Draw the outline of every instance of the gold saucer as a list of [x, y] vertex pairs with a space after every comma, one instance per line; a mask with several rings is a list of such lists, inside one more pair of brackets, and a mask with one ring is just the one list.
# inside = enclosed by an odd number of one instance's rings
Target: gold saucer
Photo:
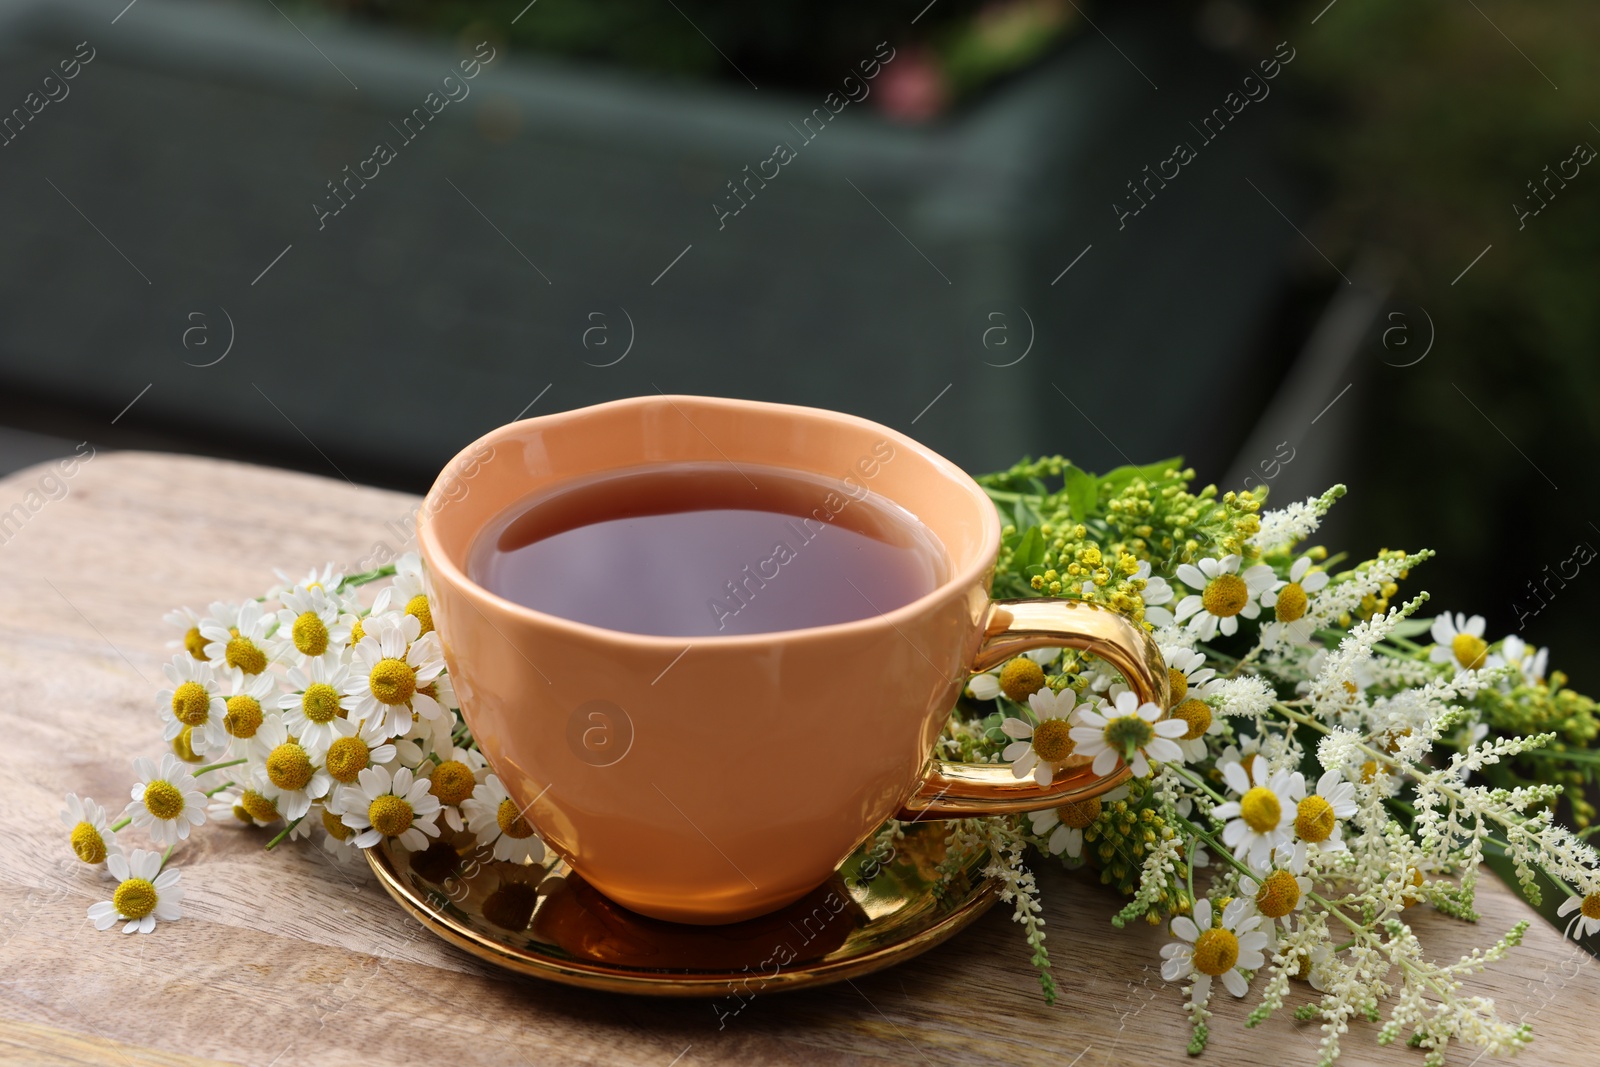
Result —
[[601, 895], [559, 858], [529, 865], [495, 860], [466, 836], [446, 832], [427, 851], [411, 854], [384, 842], [366, 851], [371, 866], [384, 888], [414, 917], [445, 940], [485, 960], [519, 973], [586, 988], [659, 996], [729, 998], [729, 1012], [755, 994], [825, 984], [872, 972], [925, 952], [980, 917], [997, 899], [999, 883], [983, 874], [987, 853], [969, 858], [941, 890], [938, 866], [945, 858], [943, 825], [913, 825], [877, 862], [869, 856], [870, 842], [847, 860], [828, 882], [781, 911], [723, 927], [684, 925], [638, 916]]

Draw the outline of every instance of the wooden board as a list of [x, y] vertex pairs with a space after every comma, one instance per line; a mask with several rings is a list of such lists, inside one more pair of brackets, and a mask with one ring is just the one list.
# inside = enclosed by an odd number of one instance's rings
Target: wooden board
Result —
[[[181, 850], [186, 918], [145, 937], [93, 930], [84, 910], [106, 890], [70, 856], [57, 812], [68, 789], [119, 808], [133, 780], [128, 757], [162, 751], [154, 701], [171, 636], [160, 618], [171, 607], [260, 594], [277, 566], [296, 574], [327, 559], [356, 565], [380, 542], [399, 548], [415, 498], [293, 473], [189, 458], [103, 453], [75, 473], [63, 498], [29, 497], [45, 470], [35, 467], [0, 481], [0, 514], [17, 502], [41, 503], [22, 525], [0, 529], [0, 709], [8, 760], [0, 785], [0, 821], [6, 841], [0, 879], [0, 1060], [48, 1064], [230, 1062], [284, 1067], [368, 1062], [477, 1064], [1028, 1063], [1089, 1066], [1181, 1062], [1187, 1034], [1178, 991], [1158, 977], [1160, 929], [1115, 932], [1107, 922], [1118, 901], [1087, 877], [1045, 871], [1046, 915], [1061, 1002], [1043, 1005], [1021, 935], [1003, 904], [950, 943], [896, 969], [827, 989], [757, 997], [721, 1028], [711, 1003], [655, 1001], [580, 991], [496, 973], [410, 924], [362, 868], [333, 869], [317, 847], [262, 853], [258, 836], [207, 825]], [[1600, 968], [1490, 877], [1480, 889], [1481, 930], [1426, 912], [1414, 920], [1425, 945], [1451, 959], [1526, 916], [1534, 921], [1524, 946], [1468, 990], [1494, 997], [1505, 1015], [1534, 1022], [1536, 1063], [1593, 1062], [1590, 1010], [1600, 999]], [[1282, 1016], [1253, 1031], [1242, 1030], [1243, 1006], [1221, 995], [1206, 1063], [1314, 1064], [1317, 1029]], [[1345, 1040], [1347, 1064], [1420, 1063], [1419, 1052], [1375, 1045], [1376, 1027], [1361, 1022]], [[1452, 1050], [1450, 1063], [1473, 1063], [1472, 1050]]]

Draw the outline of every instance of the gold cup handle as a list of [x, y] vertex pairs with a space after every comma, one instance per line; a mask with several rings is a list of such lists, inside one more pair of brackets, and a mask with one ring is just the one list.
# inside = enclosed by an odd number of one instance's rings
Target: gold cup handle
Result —
[[[1082, 650], [1104, 660], [1120, 671], [1142, 702], [1152, 702], [1165, 710], [1170, 698], [1167, 668], [1157, 646], [1144, 630], [1117, 613], [1082, 601], [1042, 598], [994, 601], [990, 610], [983, 643], [970, 669], [983, 672], [1024, 652], [1043, 647], [1059, 646]], [[1101, 795], [1125, 781], [1132, 773], [1124, 764], [1108, 776], [1095, 776], [1083, 757], [1070, 758], [1048, 788], [1037, 784], [1032, 778], [1016, 779], [1007, 765], [960, 763], [931, 759], [919, 786], [895, 818], [904, 821], [976, 817], [1040, 810]]]

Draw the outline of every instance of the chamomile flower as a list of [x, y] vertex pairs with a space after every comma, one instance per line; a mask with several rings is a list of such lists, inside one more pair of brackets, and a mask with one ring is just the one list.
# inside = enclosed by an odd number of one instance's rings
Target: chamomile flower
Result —
[[[219, 686], [227, 709], [222, 718], [222, 727], [229, 739], [229, 746], [234, 753], [242, 753], [264, 721], [277, 689], [278, 678], [269, 672], [249, 676], [239, 669], [224, 669], [219, 675]], [[212, 755], [221, 757], [221, 749], [214, 751]]]
[[444, 708], [422, 689], [442, 672], [444, 664], [435, 636], [421, 634], [419, 621], [414, 615], [371, 615], [364, 621], [365, 635], [355, 649], [346, 694], [354, 700], [351, 715], [363, 721], [382, 720], [390, 736], [406, 734], [417, 716], [434, 720], [444, 714]]
[[490, 774], [461, 805], [469, 828], [481, 846], [492, 845], [494, 859], [523, 863], [543, 859], [544, 845], [524, 816], [522, 809], [511, 798], [498, 776]]
[[1206, 666], [1207, 661], [1203, 653], [1178, 645], [1164, 645], [1159, 648], [1168, 669], [1170, 703], [1175, 706], [1190, 697], [1202, 697], [1206, 694], [1208, 685], [1217, 673], [1214, 669]]
[[[390, 742], [383, 723], [378, 721], [363, 722], [347, 719], [336, 719], [330, 724], [332, 739], [321, 752], [324, 769], [338, 786], [351, 786], [358, 782], [360, 773], [370, 767], [387, 765], [396, 760], [398, 752], [396, 744]], [[416, 762], [420, 764], [422, 756], [419, 749], [416, 753]]]
[[289, 689], [278, 701], [284, 724], [290, 732], [309, 748], [325, 749], [335, 738], [333, 724], [355, 704], [347, 691], [350, 686], [349, 671], [336, 655], [308, 658], [302, 666], [288, 669], [286, 679]]
[[1055, 808], [1028, 813], [1034, 835], [1046, 839], [1046, 850], [1053, 855], [1063, 854], [1073, 860], [1081, 857], [1084, 837], [1083, 831], [1099, 817], [1105, 805], [1127, 797], [1129, 790], [1125, 784], [1106, 794], [1080, 801], [1070, 801]]
[[1192, 763], [1202, 761], [1208, 753], [1206, 737], [1221, 734], [1224, 728], [1221, 718], [1215, 715], [1210, 705], [1199, 697], [1191, 696], [1175, 704], [1168, 713], [1169, 719], [1182, 722], [1185, 726], [1185, 732], [1173, 738], [1181, 751], [1183, 760]]
[[1342, 822], [1356, 814], [1358, 807], [1355, 798], [1355, 788], [1338, 769], [1329, 769], [1319, 778], [1316, 791], [1298, 800], [1294, 814], [1294, 836], [1297, 841], [1315, 845], [1321, 850], [1327, 852], [1348, 851], [1342, 839]]
[[1276, 578], [1271, 566], [1259, 563], [1240, 574], [1241, 556], [1234, 554], [1218, 559], [1205, 558], [1194, 564], [1181, 564], [1176, 572], [1179, 579], [1198, 592], [1184, 597], [1178, 605], [1173, 618], [1180, 622], [1188, 620], [1189, 629], [1203, 640], [1210, 640], [1219, 631], [1230, 636], [1237, 632], [1239, 617], [1254, 619], [1260, 614], [1259, 596], [1271, 587]]
[[123, 933], [151, 933], [158, 921], [175, 921], [181, 917], [180, 903], [184, 892], [177, 886], [181, 873], [175, 868], [162, 869], [162, 856], [156, 852], [135, 848], [128, 857], [118, 853], [107, 858], [107, 868], [119, 883], [110, 902], [98, 902], [87, 908], [87, 915], [97, 929], [104, 930], [119, 922], [124, 922]]
[[409, 851], [419, 851], [427, 846], [429, 838], [438, 836], [440, 832], [436, 823], [441, 808], [440, 801], [430, 793], [430, 781], [426, 778], [416, 778], [410, 769], [402, 767], [391, 773], [387, 767], [374, 766], [360, 772], [357, 785], [341, 789], [335, 804], [343, 825], [356, 832], [352, 842], [358, 848], [369, 848], [388, 837]]
[[282, 609], [277, 612], [279, 642], [277, 652], [285, 659], [305, 661], [321, 657], [347, 643], [356, 616], [344, 610], [344, 605], [321, 586], [291, 588], [281, 594]]
[[1001, 752], [1001, 758], [1011, 762], [1012, 775], [1019, 779], [1030, 776], [1041, 786], [1048, 786], [1052, 783], [1057, 766], [1074, 753], [1075, 743], [1071, 736], [1071, 719], [1076, 703], [1076, 694], [1069, 688], [1057, 693], [1046, 687], [1028, 696], [1028, 704], [1037, 720], [1037, 725], [1016, 717], [1006, 717], [1001, 724], [1002, 733], [1014, 740]]
[[1259, 596], [1261, 606], [1273, 608], [1275, 612], [1275, 632], [1298, 644], [1308, 643], [1315, 628], [1315, 621], [1308, 613], [1312, 597], [1329, 583], [1329, 575], [1324, 571], [1309, 572], [1313, 562], [1310, 556], [1302, 556], [1291, 566], [1287, 580], [1277, 580]]
[[158, 714], [163, 723], [163, 740], [172, 742], [186, 727], [190, 728], [189, 745], [196, 754], [203, 755], [225, 752], [230, 742], [223, 721], [227, 708], [219, 689], [219, 680], [211, 665], [186, 653], [179, 653], [162, 668], [170, 686], [157, 693]]
[[1303, 910], [1312, 887], [1311, 879], [1286, 866], [1276, 866], [1264, 872], [1259, 879], [1252, 876], [1242, 876], [1239, 883], [1239, 896], [1254, 904], [1256, 912], [1267, 920], [1267, 934], [1274, 933], [1279, 920], [1287, 930], [1292, 912]]
[[1487, 643], [1483, 638], [1486, 626], [1485, 617], [1478, 615], [1468, 617], [1461, 613], [1452, 616], [1447, 612], [1435, 618], [1430, 632], [1435, 644], [1428, 656], [1432, 662], [1452, 665], [1459, 672], [1486, 669], [1502, 665], [1505, 661], [1500, 655], [1489, 653]]
[[1070, 736], [1077, 747], [1077, 755], [1092, 758], [1092, 773], [1102, 776], [1112, 773], [1120, 762], [1126, 762], [1137, 777], [1147, 777], [1152, 772], [1148, 761], [1181, 762], [1184, 754], [1174, 739], [1187, 734], [1188, 724], [1179, 719], [1162, 719], [1162, 709], [1150, 702], [1140, 703], [1136, 694], [1125, 689], [1115, 695], [1113, 705], [1107, 707], [1104, 714], [1089, 705], [1080, 706], [1074, 715]]
[[[966, 689], [967, 694], [977, 700], [993, 700], [1002, 694], [1001, 676], [1006, 667], [1013, 661], [1007, 661], [987, 671], [975, 674], [969, 679]], [[1023, 656], [1042, 669], [1050, 665], [1059, 657], [1061, 651], [1058, 647], [1026, 651]]]
[[269, 715], [250, 743], [249, 755], [253, 766], [258, 768], [254, 785], [259, 792], [273, 802], [280, 816], [291, 821], [301, 818], [308, 812], [312, 801], [327, 795], [332, 785], [332, 778], [321, 763], [324, 750], [304, 744], [289, 732], [282, 715]]
[[373, 615], [379, 615], [391, 610], [401, 612], [418, 620], [421, 634], [425, 635], [433, 631], [433, 626], [425, 576], [419, 555], [413, 552], [404, 554], [396, 560], [393, 580], [378, 593], [373, 605]]
[[320, 569], [312, 567], [304, 578], [296, 581], [281, 569], [274, 571], [283, 584], [270, 591], [268, 597], [281, 599], [284, 593], [294, 590], [319, 589], [334, 597], [342, 594], [345, 577], [333, 562], [328, 562]]
[[1251, 914], [1250, 902], [1242, 898], [1233, 899], [1223, 911], [1220, 924], [1212, 925], [1212, 903], [1204, 897], [1195, 901], [1192, 918], [1181, 915], [1172, 918], [1170, 930], [1177, 939], [1162, 946], [1162, 978], [1169, 982], [1192, 978], [1191, 1002], [1201, 1006], [1209, 999], [1212, 979], [1220, 977], [1227, 991], [1236, 997], [1242, 997], [1248, 992], [1248, 982], [1239, 969], [1257, 970], [1265, 964], [1264, 950], [1269, 940], [1267, 933], [1259, 929], [1261, 915]]
[[1152, 576], [1149, 561], [1142, 561], [1130, 580], [1144, 580], [1145, 586], [1140, 595], [1144, 605], [1144, 619], [1155, 627], [1173, 625], [1174, 619], [1171, 609], [1167, 607], [1174, 599], [1175, 594], [1169, 582], [1161, 576]]
[[179, 629], [184, 636], [167, 642], [167, 647], [181, 650], [195, 660], [206, 661], [205, 650], [206, 640], [200, 631], [202, 616], [185, 606], [163, 615], [164, 622]]
[[267, 650], [272, 647], [271, 636], [277, 624], [276, 616], [265, 612], [260, 602], [251, 600], [237, 606], [221, 602], [210, 605], [211, 614], [201, 622], [200, 630], [207, 643], [205, 650], [206, 658], [216, 664], [237, 669], [248, 675], [258, 675], [265, 671], [271, 659]]
[[243, 803], [243, 791], [235, 787], [229, 787], [211, 797], [207, 809], [209, 821], [238, 829], [258, 827], [265, 824], [253, 816]]
[[191, 827], [202, 825], [206, 820], [206, 796], [198, 789], [196, 781], [176, 756], [169, 753], [163, 757], [159, 766], [147, 757], [136, 758], [132, 763], [139, 782], [131, 790], [131, 800], [124, 812], [135, 827], [144, 832], [159, 846], [168, 847], [188, 837]]
[[431, 784], [430, 791], [443, 805], [441, 816], [450, 830], [461, 831], [464, 825], [460, 807], [472, 794], [488, 773], [486, 760], [478, 750], [451, 746], [435, 757], [427, 772]]
[[1524, 641], [1515, 635], [1508, 635], [1501, 644], [1501, 655], [1505, 662], [1517, 668], [1521, 675], [1525, 684], [1533, 686], [1544, 682], [1548, 663], [1549, 648], [1541, 647], [1535, 651]]
[[1304, 791], [1302, 778], [1296, 790], [1298, 775], [1285, 770], [1272, 773], [1265, 760], [1257, 757], [1250, 772], [1246, 772], [1242, 763], [1229, 763], [1221, 765], [1225, 781], [1239, 799], [1216, 806], [1211, 813], [1217, 818], [1226, 820], [1222, 837], [1223, 843], [1233, 849], [1236, 858], [1243, 859], [1248, 855], [1250, 864], [1259, 868], [1266, 864], [1277, 846], [1290, 840], [1297, 812], [1296, 803]]
[[73, 793], [67, 793], [65, 800], [65, 806], [59, 813], [62, 823], [70, 828], [70, 842], [73, 851], [80, 861], [106, 871], [105, 865], [110, 855], [120, 854], [121, 850], [114, 832], [109, 830], [104, 809], [92, 799], [79, 797]]
[[1593, 891], [1581, 897], [1576, 895], [1568, 897], [1557, 909], [1558, 915], [1564, 917], [1570, 914], [1574, 916], [1566, 929], [1566, 936], [1571, 937], [1575, 940], [1591, 935], [1600, 929], [1600, 891]]

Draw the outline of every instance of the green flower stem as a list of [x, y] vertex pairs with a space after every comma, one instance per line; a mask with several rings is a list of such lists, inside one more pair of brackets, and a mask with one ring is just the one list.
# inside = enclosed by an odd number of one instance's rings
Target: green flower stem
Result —
[[1194, 785], [1202, 789], [1220, 804], [1226, 802], [1226, 798], [1215, 790], [1195, 773], [1187, 767], [1180, 764], [1167, 764], [1168, 767]]
[[125, 816], [109, 826], [109, 830], [114, 833], [119, 831], [129, 825], [132, 820], [132, 816]]
[[168, 861], [176, 848], [176, 845], [172, 845], [165, 850], [162, 856], [160, 868], [157, 870], [164, 869]]
[[265, 846], [265, 850], [271, 850], [289, 835], [303, 819], [303, 816], [288, 823], [286, 827], [270, 840]]
[[234, 766], [247, 762], [247, 758], [241, 758], [233, 760], [220, 762], [203, 766], [194, 771], [193, 775], [197, 777], [213, 770]]
[[209, 798], [231, 787], [236, 784], [230, 780], [208, 791], [203, 794]]
[[349, 587], [359, 586], [386, 577], [393, 576], [396, 572], [395, 564], [387, 564], [366, 572], [344, 577], [343, 585]]

